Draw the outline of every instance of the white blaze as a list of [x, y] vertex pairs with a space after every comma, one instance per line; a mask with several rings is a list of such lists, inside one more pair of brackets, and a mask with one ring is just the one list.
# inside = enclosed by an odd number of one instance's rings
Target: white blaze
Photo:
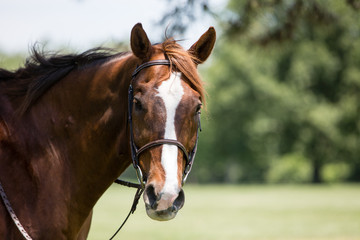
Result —
[[[176, 110], [181, 100], [184, 93], [184, 90], [181, 83], [180, 75], [173, 73], [168, 80], [162, 82], [158, 89], [158, 93], [157, 96], [161, 97], [165, 105], [166, 113], [166, 118], [164, 138], [169, 139], [177, 140], [175, 126], [175, 118]], [[162, 148], [161, 163], [163, 168], [165, 172], [165, 183], [163, 188], [161, 192], [169, 196], [172, 194], [177, 194], [179, 190], [178, 189], [178, 180], [177, 176], [178, 168], [177, 162], [178, 152], [178, 147], [174, 145], [164, 144]]]

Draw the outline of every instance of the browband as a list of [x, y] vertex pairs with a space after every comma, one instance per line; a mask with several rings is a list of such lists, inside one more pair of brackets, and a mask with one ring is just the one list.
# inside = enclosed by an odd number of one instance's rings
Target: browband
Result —
[[145, 68], [156, 65], [169, 65], [170, 67], [171, 63], [169, 60], [154, 60], [152, 61], [146, 62], [138, 66], [134, 71], [132, 75], [132, 78], [134, 78], [139, 72]]

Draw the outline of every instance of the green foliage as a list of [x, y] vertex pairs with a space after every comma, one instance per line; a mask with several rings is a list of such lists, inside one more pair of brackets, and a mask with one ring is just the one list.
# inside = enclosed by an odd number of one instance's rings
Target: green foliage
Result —
[[[249, 30], [242, 36], [227, 33], [217, 44], [211, 65], [204, 74], [204, 78], [209, 82], [209, 121], [204, 128], [205, 139], [201, 139], [200, 151], [195, 179], [201, 181], [260, 182], [313, 182], [347, 180], [345, 179], [360, 180], [360, 62], [360, 20], [360, 16], [345, 1], [313, 1], [272, 2], [268, 5], [254, 5], [254, 15], [247, 15]], [[288, 17], [285, 12], [299, 2], [304, 5], [295, 6], [302, 11], [295, 20], [290, 39], [269, 43], [264, 47], [254, 40], [269, 29], [281, 29], [282, 21]], [[249, 5], [232, 0], [230, 6], [231, 14], [240, 18]], [[320, 14], [326, 14], [323, 19], [308, 19], [309, 13], [316, 10]], [[331, 166], [343, 166], [339, 169]]]
[[288, 155], [284, 155], [280, 158], [274, 159], [272, 162], [267, 174], [267, 182], [272, 183], [308, 183], [311, 175], [311, 167], [309, 163], [309, 160], [300, 154], [293, 153]]
[[350, 170], [350, 165], [343, 162], [340, 162], [336, 163], [331, 163], [326, 165], [323, 170], [324, 181], [332, 183], [342, 182], [346, 180], [347, 180], [348, 177], [351, 171]]

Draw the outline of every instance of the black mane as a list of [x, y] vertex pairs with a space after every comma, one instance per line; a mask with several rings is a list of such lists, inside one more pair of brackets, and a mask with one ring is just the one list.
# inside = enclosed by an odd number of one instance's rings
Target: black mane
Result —
[[91, 64], [100, 64], [104, 62], [115, 55], [117, 55], [113, 49], [107, 48], [96, 48], [88, 50], [80, 54], [69, 54], [65, 55], [61, 54], [50, 54], [39, 50], [34, 46], [31, 50], [31, 56], [25, 61], [25, 66], [18, 69], [14, 71], [8, 71], [4, 69], [0, 69], [0, 81], [5, 81], [13, 79], [18, 79], [35, 78], [39, 76], [53, 72], [60, 69], [69, 68], [73, 69], [78, 67], [82, 67]]
[[51, 54], [38, 50], [37, 50], [36, 46], [32, 48], [32, 54], [26, 61], [24, 66], [14, 71], [10, 71], [0, 68], [0, 83], [2, 86], [0, 91], [11, 99], [19, 97], [25, 97], [23, 100], [19, 110], [23, 113], [41, 96], [52, 86], [58, 81], [63, 78], [74, 69], [79, 69], [101, 64], [116, 56], [121, 55], [125, 53], [116, 53], [115, 50], [107, 48], [97, 48], [91, 49], [80, 54]]

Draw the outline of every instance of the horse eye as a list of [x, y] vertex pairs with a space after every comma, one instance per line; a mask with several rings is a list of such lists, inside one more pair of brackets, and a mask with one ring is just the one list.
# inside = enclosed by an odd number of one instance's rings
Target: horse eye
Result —
[[139, 99], [135, 98], [134, 97], [133, 103], [134, 101], [135, 109], [135, 110], [140, 111], [143, 109], [142, 106], [142, 105]]
[[198, 104], [197, 109], [196, 107], [196, 112], [197, 114], [201, 113], [202, 104]]

